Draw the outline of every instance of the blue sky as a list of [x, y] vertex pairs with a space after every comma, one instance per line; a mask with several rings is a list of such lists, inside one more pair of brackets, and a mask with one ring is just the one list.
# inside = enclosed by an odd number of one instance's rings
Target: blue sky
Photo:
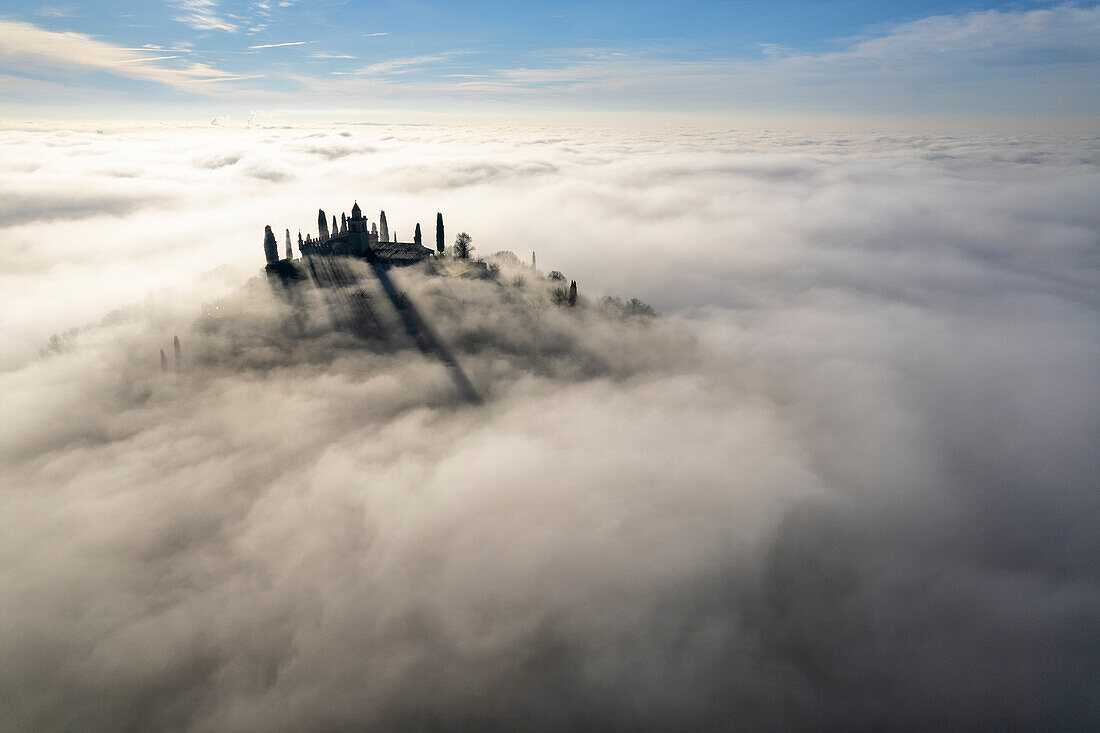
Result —
[[1089, 124], [1100, 111], [1100, 11], [1095, 3], [895, 2], [782, 0], [706, 2], [482, 2], [478, 3], [269, 0], [117, 0], [49, 5], [19, 1], [0, 14], [0, 92], [13, 115], [59, 110], [89, 116], [133, 108], [153, 113], [183, 110], [331, 108], [354, 109], [677, 112], [787, 116], [827, 115], [1057, 116]]

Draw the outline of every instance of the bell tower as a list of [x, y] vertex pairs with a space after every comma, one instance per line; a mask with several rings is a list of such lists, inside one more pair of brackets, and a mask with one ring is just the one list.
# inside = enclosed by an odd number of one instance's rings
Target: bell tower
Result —
[[353, 206], [351, 216], [347, 222], [347, 226], [348, 232], [365, 233], [367, 230], [366, 225], [366, 221], [362, 216], [361, 210], [356, 201]]
[[351, 215], [347, 220], [347, 239], [348, 253], [354, 256], [365, 256], [369, 258], [373, 256], [372, 248], [371, 235], [367, 228], [367, 221], [362, 215], [361, 210], [356, 201], [353, 206]]

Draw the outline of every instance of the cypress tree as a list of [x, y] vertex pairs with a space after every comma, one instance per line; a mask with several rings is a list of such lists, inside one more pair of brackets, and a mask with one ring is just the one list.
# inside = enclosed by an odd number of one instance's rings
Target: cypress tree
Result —
[[327, 218], [323, 210], [319, 208], [318, 219], [319, 242], [328, 238], [328, 229]]
[[390, 241], [389, 236], [389, 230], [386, 217], [385, 212], [381, 210], [379, 221], [380, 237], [380, 241], [386, 242]]
[[285, 238], [285, 253], [287, 261], [292, 259], [292, 242], [290, 233], [288, 228], [286, 229]]
[[181, 368], [181, 345], [178, 336], [174, 336], [173, 342], [175, 371], [179, 372]]
[[331, 236], [335, 237], [339, 232], [339, 230], [336, 218], [334, 214], [332, 217], [332, 221]]
[[166, 355], [163, 349], [160, 349], [160, 363], [162, 372], [167, 372], [168, 368], [168, 363]]
[[575, 280], [573, 280], [570, 285], [568, 298], [568, 302], [570, 306], [575, 306], [577, 299], [577, 286]]
[[422, 237], [421, 228], [419, 223], [417, 223], [415, 228], [414, 237], [414, 243], [418, 246], [422, 246]]
[[276, 240], [270, 226], [265, 227], [264, 247], [266, 259], [269, 264], [275, 264], [278, 260], [278, 253]]
[[443, 218], [441, 213], [437, 213], [436, 228], [436, 248], [439, 255], [442, 256], [444, 252], [445, 244]]

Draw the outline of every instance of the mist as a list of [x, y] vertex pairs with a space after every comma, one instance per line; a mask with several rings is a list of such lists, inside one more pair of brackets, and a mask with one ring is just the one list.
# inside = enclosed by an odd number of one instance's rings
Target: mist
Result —
[[[1097, 721], [1100, 623], [1098, 466], [1100, 342], [1100, 147], [1094, 138], [963, 137], [693, 129], [423, 127], [352, 124], [309, 128], [12, 128], [0, 135], [0, 285], [4, 292], [0, 441], [0, 724], [10, 730], [710, 729], [1086, 729]], [[578, 307], [554, 306], [548, 280], [524, 265], [503, 267], [499, 282], [394, 274], [457, 356], [484, 403], [463, 403], [442, 366], [404, 343], [384, 347], [331, 327], [320, 300], [307, 302], [304, 326], [261, 274], [263, 228], [313, 231], [318, 206], [338, 215], [357, 201], [372, 221], [381, 209], [403, 240], [443, 211], [449, 239], [466, 230], [481, 257], [505, 250], [579, 282]], [[638, 297], [662, 315], [632, 315], [600, 299]], [[182, 365], [162, 373], [158, 358], [180, 336]]]

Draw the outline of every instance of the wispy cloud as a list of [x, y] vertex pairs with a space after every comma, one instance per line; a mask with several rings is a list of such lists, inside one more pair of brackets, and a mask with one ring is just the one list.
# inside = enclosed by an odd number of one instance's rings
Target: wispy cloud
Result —
[[[87, 52], [91, 36], [56, 33], [8, 22], [9, 34], [40, 34], [34, 44], [0, 38], [0, 57], [16, 55], [56, 66], [112, 68], [119, 74], [183, 87], [197, 79], [229, 79], [263, 73], [271, 80], [265, 101], [276, 103], [298, 94], [346, 105], [365, 94], [426, 108], [447, 102], [471, 100], [504, 108], [537, 104], [546, 108], [600, 110], [623, 109], [776, 114], [855, 115], [1080, 115], [1100, 113], [1100, 6], [1060, 5], [1041, 10], [987, 11], [942, 15], [894, 25], [864, 36], [835, 42], [828, 52], [810, 52], [764, 44], [754, 54], [740, 58], [699, 58], [664, 49], [631, 47], [551, 49], [490, 66], [484, 62], [452, 63], [461, 52], [440, 52], [386, 59], [370, 54], [326, 53], [318, 45], [308, 59], [357, 60], [334, 71], [319, 63], [307, 64], [308, 70], [255, 66], [263, 50], [305, 45], [307, 41], [254, 44], [236, 52], [250, 54], [254, 65], [237, 70], [212, 70], [158, 57], [185, 53], [188, 49], [142, 47], [135, 53], [104, 45]], [[221, 17], [219, 0], [167, 0], [174, 7], [207, 14], [206, 23]], [[43, 77], [28, 64], [3, 69], [9, 73]], [[232, 23], [247, 27], [246, 21], [227, 14]], [[385, 36], [388, 32], [372, 32], [361, 36]]]
[[438, 63], [456, 55], [454, 52], [441, 54], [410, 57], [389, 60], [370, 64], [348, 74], [357, 76], [383, 76], [407, 73], [418, 67]]
[[168, 56], [164, 56], [142, 58], [128, 59], [116, 62], [120, 64], [133, 63], [147, 62], [183, 58], [179, 55], [172, 55]]
[[238, 26], [221, 16], [217, 1], [213, 0], [169, 0], [170, 5], [178, 9], [182, 13], [172, 19], [184, 23], [197, 30], [219, 30], [233, 33], [239, 30]]
[[249, 75], [228, 75], [220, 77], [209, 77], [193, 79], [194, 83], [207, 83], [212, 82], [235, 81], [262, 78], [267, 75], [262, 74], [253, 74]]
[[258, 49], [263, 49], [304, 45], [311, 42], [301, 41], [297, 42], [288, 42], [272, 44], [254, 45], [247, 48], [255, 50]]
[[363, 37], [371, 37], [384, 36], [388, 35], [388, 32], [376, 32], [374, 33], [364, 34]]
[[[394, 94], [491, 98], [505, 103], [538, 98], [552, 104], [617, 104], [650, 108], [670, 99], [695, 109], [813, 109], [819, 112], [844, 111], [896, 113], [974, 113], [978, 105], [991, 112], [1098, 111], [1100, 99], [1100, 8], [1065, 5], [1041, 11], [988, 11], [931, 17], [897, 25], [876, 36], [854, 39], [838, 50], [822, 53], [799, 53], [777, 47], [765, 47], [758, 58], [686, 60], [663, 57], [648, 50], [606, 49], [567, 49], [543, 53], [539, 64], [444, 75], [391, 86]], [[382, 76], [400, 73], [437, 57], [419, 57], [372, 64], [347, 76]]]
[[75, 8], [68, 6], [41, 6], [36, 12], [37, 15], [56, 18], [69, 17], [73, 16], [75, 12]]
[[192, 53], [192, 49], [181, 47], [166, 47], [153, 44], [144, 44], [139, 47], [119, 47], [118, 50], [127, 51], [140, 51], [144, 52], [161, 51], [166, 51], [184, 54]]
[[192, 63], [176, 67], [159, 65], [151, 62], [167, 60], [171, 57], [148, 57], [149, 49], [137, 50], [115, 46], [81, 33], [49, 31], [25, 22], [0, 21], [0, 57], [8, 70], [41, 72], [43, 68], [104, 71], [116, 76], [154, 82], [189, 91], [202, 91], [208, 82], [235, 81], [254, 77], [236, 74], [202, 63]]

